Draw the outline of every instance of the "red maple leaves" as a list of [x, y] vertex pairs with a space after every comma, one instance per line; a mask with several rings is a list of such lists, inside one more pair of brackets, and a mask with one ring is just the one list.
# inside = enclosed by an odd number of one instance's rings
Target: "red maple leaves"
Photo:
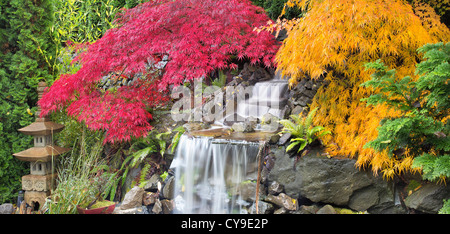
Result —
[[[166, 89], [169, 84], [177, 85], [195, 78], [205, 77], [216, 69], [234, 69], [238, 66], [232, 62], [233, 59], [248, 60], [252, 63], [261, 63], [267, 66], [274, 66], [273, 60], [279, 45], [271, 34], [265, 31], [258, 33], [253, 28], [264, 25], [270, 20], [264, 13], [263, 9], [253, 5], [247, 0], [175, 0], [154, 0], [125, 11], [118, 15], [116, 22], [119, 26], [107, 31], [103, 37], [89, 46], [88, 50], [75, 58], [83, 65], [77, 73], [70, 75], [62, 75], [48, 90], [40, 101], [43, 116], [53, 111], [66, 107], [69, 115], [77, 117], [79, 121], [84, 121], [90, 129], [107, 129], [106, 141], [110, 142], [128, 140], [133, 136], [137, 137], [145, 135], [151, 128], [149, 121], [151, 115], [148, 110], [162, 104], [167, 100]], [[102, 78], [114, 71], [131, 79], [138, 74], [143, 74], [131, 85], [123, 86], [115, 90], [102, 91], [99, 87]], [[164, 63], [159, 63], [163, 58], [167, 58]]]

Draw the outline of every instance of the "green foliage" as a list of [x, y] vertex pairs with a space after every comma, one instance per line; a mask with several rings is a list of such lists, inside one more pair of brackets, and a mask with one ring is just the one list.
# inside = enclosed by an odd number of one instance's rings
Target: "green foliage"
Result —
[[[285, 5], [288, 0], [252, 0], [253, 4], [264, 8], [267, 14], [271, 19], [276, 20], [281, 14]], [[302, 13], [302, 11], [297, 7], [290, 7], [286, 6], [286, 11], [282, 18], [290, 19], [297, 18], [301, 17]]]
[[160, 173], [160, 163], [162, 162], [166, 149], [166, 139], [173, 131], [162, 132], [164, 133], [158, 133], [155, 131], [151, 131], [146, 137], [140, 138], [133, 143], [128, 151], [130, 155], [126, 157], [117, 173], [121, 173], [121, 185], [124, 185], [127, 176], [130, 169], [138, 167], [141, 163], [145, 163], [141, 170], [139, 179], [138, 183], [143, 186], [146, 179], [147, 179], [147, 175], [155, 173]]
[[297, 153], [301, 151], [309, 144], [310, 144], [317, 139], [327, 134], [331, 134], [331, 131], [325, 131], [325, 128], [321, 126], [317, 126], [313, 127], [312, 125], [314, 116], [317, 109], [316, 107], [314, 110], [310, 111], [306, 118], [304, 118], [299, 115], [293, 115], [289, 116], [295, 121], [293, 122], [288, 119], [284, 119], [279, 121], [284, 127], [282, 133], [288, 132], [292, 134], [291, 144], [286, 148], [286, 152], [292, 149], [297, 146], [299, 146]]
[[0, 121], [0, 204], [6, 202], [14, 202], [21, 187], [21, 176], [28, 173], [28, 165], [14, 158], [12, 154], [32, 147], [32, 137], [21, 134], [16, 130], [29, 124], [34, 121], [35, 104], [37, 100], [36, 88], [39, 81], [52, 79], [53, 71], [42, 54], [44, 50], [51, 52], [56, 49], [51, 42], [50, 26], [52, 22], [52, 11], [51, 2], [47, 0], [38, 1], [18, 0], [0, 0]]
[[440, 209], [438, 213], [441, 214], [450, 214], [450, 199], [446, 199], [448, 200], [444, 200], [444, 204], [442, 208]]
[[211, 83], [214, 87], [215, 86], [222, 88], [225, 86], [227, 77], [223, 72], [223, 70], [219, 70], [219, 77], [213, 80], [211, 77]]
[[[81, 134], [80, 141], [74, 142], [71, 154], [60, 158], [57, 168], [57, 188], [52, 192], [51, 199], [47, 201], [45, 206], [50, 214], [76, 214], [76, 205], [86, 206], [102, 194], [109, 181], [108, 174], [102, 173], [104, 168], [107, 167], [101, 157], [103, 149], [101, 140], [95, 138], [100, 137], [100, 133], [92, 133], [84, 129]], [[96, 137], [90, 137], [94, 134]]]
[[160, 175], [160, 177], [162, 180], [163, 182], [167, 177], [169, 175], [167, 171], [166, 171]]
[[379, 151], [388, 150], [390, 157], [415, 157], [411, 168], [422, 169], [423, 177], [429, 180], [450, 178], [450, 101], [449, 97], [450, 87], [448, 80], [450, 76], [450, 43], [427, 44], [417, 50], [423, 54], [424, 60], [416, 66], [416, 75], [420, 75], [417, 81], [413, 81], [409, 76], [398, 80], [395, 76], [395, 70], [386, 71], [387, 67], [379, 60], [374, 63], [365, 64], [367, 68], [375, 69], [371, 80], [362, 84], [362, 86], [375, 88], [376, 93], [361, 101], [367, 101], [367, 105], [378, 105], [383, 104], [398, 111], [399, 116], [382, 120], [378, 129], [378, 137], [365, 145]]
[[182, 127], [184, 126], [179, 126], [172, 131], [177, 133], [173, 136], [171, 144], [169, 145], [170, 153], [173, 153], [177, 146], [181, 137], [185, 131], [186, 130]]
[[391, 156], [395, 150], [408, 148], [412, 154], [417, 155], [428, 152], [433, 148], [439, 152], [449, 151], [450, 147], [448, 134], [449, 126], [448, 120], [444, 125], [444, 118], [448, 118], [450, 103], [448, 96], [450, 92], [450, 86], [447, 79], [450, 75], [450, 68], [449, 64], [450, 56], [449, 50], [450, 44], [437, 43], [433, 45], [429, 44], [417, 50], [422, 53], [427, 60], [417, 65], [416, 74], [421, 75], [417, 82], [413, 82], [409, 76], [405, 77], [397, 81], [395, 77], [395, 70], [386, 71], [387, 67], [379, 60], [374, 63], [365, 64], [367, 68], [371, 68], [376, 70], [371, 80], [362, 84], [362, 86], [369, 86], [377, 89], [377, 93], [367, 98], [361, 100], [366, 101], [368, 105], [375, 105], [384, 104], [393, 109], [402, 111], [400, 116], [395, 118], [383, 120], [380, 124], [378, 138], [370, 142], [365, 147], [371, 147], [379, 151], [387, 149]]
[[54, 21], [50, 28], [52, 44], [56, 48], [54, 51], [44, 50], [40, 52], [54, 72], [54, 79], [47, 80], [50, 85], [59, 74], [72, 74], [76, 72], [79, 67], [69, 65], [74, 56], [74, 49], [69, 42], [73, 42], [76, 44], [81, 44], [92, 43], [102, 37], [106, 31], [114, 26], [114, 20], [117, 13], [123, 8], [131, 8], [142, 2], [146, 2], [148, 0], [69, 0], [65, 1], [52, 1], [53, 9], [53, 15]]
[[450, 155], [448, 154], [437, 157], [437, 156], [425, 153], [425, 154], [415, 158], [412, 165], [413, 168], [422, 168], [423, 178], [432, 181], [437, 179], [450, 178]]
[[119, 11], [119, 7], [115, 0], [68, 0], [66, 1], [54, 1], [55, 12], [54, 13], [55, 21], [51, 29], [56, 43], [64, 43], [68, 41], [72, 41], [78, 43], [90, 42], [91, 43], [98, 39], [109, 29], [113, 27], [113, 21], [117, 12]]
[[449, 82], [450, 72], [450, 43], [444, 44], [441, 42], [434, 44], [427, 44], [417, 50], [420, 53], [424, 53], [423, 58], [426, 60], [418, 64], [416, 70], [416, 74], [421, 75], [420, 79], [416, 83], [417, 89], [431, 92], [427, 96], [426, 108], [432, 111], [436, 118], [442, 118], [448, 116], [450, 108], [450, 100], [449, 96], [450, 92], [450, 86]]

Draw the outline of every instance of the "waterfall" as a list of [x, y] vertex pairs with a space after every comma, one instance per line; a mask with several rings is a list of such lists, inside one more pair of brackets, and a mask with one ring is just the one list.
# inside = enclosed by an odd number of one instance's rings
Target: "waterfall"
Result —
[[[238, 98], [234, 97], [237, 103], [236, 108], [232, 108], [233, 111], [226, 112], [225, 110], [219, 115], [224, 117], [216, 120], [214, 124], [225, 126], [225, 121], [236, 122], [243, 121], [249, 117], [262, 118], [265, 114], [269, 113], [280, 119], [284, 118], [284, 111], [288, 98], [288, 81], [280, 78], [280, 74], [277, 73], [273, 80], [261, 82], [257, 82], [254, 86], [243, 89], [236, 90], [237, 96], [241, 96]], [[249, 98], [245, 98], [248, 91]]]
[[286, 80], [270, 80], [272, 81], [260, 82], [256, 83], [253, 87], [252, 94], [250, 98], [242, 101], [237, 105], [237, 109], [236, 113], [240, 116], [246, 118], [251, 117], [261, 117], [266, 114], [269, 113], [279, 118], [283, 118], [282, 114], [282, 110], [287, 100], [286, 93], [287, 95], [288, 84]]
[[240, 184], [247, 180], [255, 180], [257, 172], [257, 161], [256, 159], [259, 147], [257, 143], [243, 141], [223, 140], [204, 137], [190, 137], [186, 135], [182, 135], [180, 139], [174, 159], [170, 167], [175, 171], [175, 188], [174, 192], [175, 204], [175, 212], [190, 214], [220, 214], [241, 213], [243, 207], [247, 202], [243, 201], [240, 197], [238, 189]]

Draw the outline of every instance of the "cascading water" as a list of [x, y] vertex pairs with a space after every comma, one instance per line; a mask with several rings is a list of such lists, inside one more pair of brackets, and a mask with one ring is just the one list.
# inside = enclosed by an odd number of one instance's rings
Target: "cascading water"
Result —
[[241, 200], [238, 189], [240, 184], [247, 180], [256, 178], [257, 170], [257, 162], [256, 158], [260, 144], [242, 141], [224, 140], [202, 137], [190, 137], [186, 135], [182, 135], [180, 139], [174, 159], [172, 163], [171, 167], [175, 172], [175, 189], [174, 193], [175, 201], [175, 212], [192, 214], [199, 213], [203, 214], [208, 213], [221, 214], [236, 213], [240, 213], [243, 206], [246, 202]]
[[[174, 191], [175, 205], [174, 213], [213, 213], [217, 214], [226, 213], [242, 213], [244, 206], [249, 204], [240, 198], [242, 183], [248, 180], [256, 180], [258, 167], [257, 160], [260, 143], [235, 140], [216, 139], [211, 137], [194, 137], [184, 134], [180, 138], [171, 168], [175, 173], [175, 187]], [[237, 100], [237, 109], [230, 113], [223, 114], [224, 118], [217, 120], [216, 124], [224, 127], [224, 120], [237, 115], [244, 120], [250, 116], [260, 118], [268, 113], [283, 119], [283, 109], [286, 103], [288, 84], [286, 80], [281, 80], [279, 72], [272, 81], [260, 82], [249, 88], [251, 92], [249, 98]]]
[[[284, 114], [283, 110], [287, 104], [288, 84], [287, 79], [281, 79], [281, 74], [279, 71], [271, 81], [257, 82], [250, 90], [246, 89], [237, 91], [244, 98], [238, 98], [237, 103], [237, 107], [232, 113], [223, 113], [224, 118], [215, 120], [215, 124], [223, 126], [225, 121], [243, 121], [250, 117], [260, 118], [269, 113], [282, 120]], [[249, 92], [249, 98], [245, 98], [245, 92]]]
[[240, 116], [246, 118], [251, 117], [261, 117], [266, 114], [269, 113], [279, 118], [283, 118], [282, 114], [282, 110], [287, 99], [285, 96], [288, 86], [287, 82], [283, 80], [273, 80], [265, 82], [259, 82], [254, 85], [253, 88], [251, 97], [238, 103], [236, 113]]

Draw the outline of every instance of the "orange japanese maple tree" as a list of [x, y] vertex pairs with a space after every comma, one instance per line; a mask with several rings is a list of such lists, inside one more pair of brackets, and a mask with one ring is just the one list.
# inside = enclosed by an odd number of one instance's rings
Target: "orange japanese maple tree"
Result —
[[[411, 169], [412, 158], [407, 155], [400, 157], [389, 157], [385, 152], [379, 153], [370, 148], [365, 148], [364, 145], [377, 137], [377, 129], [381, 120], [397, 114], [382, 105], [374, 107], [366, 105], [361, 99], [370, 96], [371, 91], [359, 85], [370, 79], [370, 72], [364, 69], [364, 64], [379, 59], [391, 68], [395, 68], [398, 74], [404, 76], [414, 73], [415, 64], [420, 60], [416, 50], [424, 44], [442, 41], [447, 42], [450, 38], [450, 32], [446, 26], [437, 21], [433, 9], [428, 8], [429, 13], [416, 15], [412, 6], [401, 0], [344, 0], [340, 1], [330, 0], [290, 0], [287, 4], [291, 6], [297, 5], [307, 12], [302, 18], [281, 22], [288, 32], [288, 36], [276, 56], [277, 65], [284, 75], [290, 76], [290, 86], [296, 85], [299, 80], [306, 76], [314, 78], [324, 77], [329, 86], [320, 87], [310, 108], [319, 108], [316, 114], [315, 123], [331, 130], [333, 134], [326, 137], [327, 149], [331, 156], [357, 157], [357, 166], [370, 166], [375, 174], [381, 170], [384, 176], [389, 177]], [[427, 10], [422, 7], [420, 11]]]
[[[121, 141], [146, 135], [151, 128], [149, 121], [152, 117], [149, 110], [164, 103], [166, 99], [164, 93], [169, 84], [178, 85], [186, 81], [206, 76], [217, 69], [234, 69], [238, 66], [232, 61], [247, 60], [253, 64], [260, 63], [266, 66], [273, 66], [273, 60], [279, 46], [274, 37], [268, 32], [257, 33], [254, 28], [264, 25], [270, 20], [265, 14], [263, 9], [254, 5], [248, 0], [155, 0], [137, 6], [119, 14], [115, 22], [118, 26], [107, 31], [103, 37], [88, 47], [87, 51], [78, 55], [76, 59], [81, 65], [80, 70], [74, 74], [64, 74], [48, 89], [39, 103], [42, 108], [42, 117], [53, 111], [67, 107], [68, 115], [76, 117], [80, 122], [84, 121], [89, 128], [107, 130], [105, 142]], [[100, 89], [102, 78], [112, 73], [118, 74], [123, 78], [133, 80], [122, 87], [104, 90]], [[137, 74], [140, 78], [136, 79]]]

